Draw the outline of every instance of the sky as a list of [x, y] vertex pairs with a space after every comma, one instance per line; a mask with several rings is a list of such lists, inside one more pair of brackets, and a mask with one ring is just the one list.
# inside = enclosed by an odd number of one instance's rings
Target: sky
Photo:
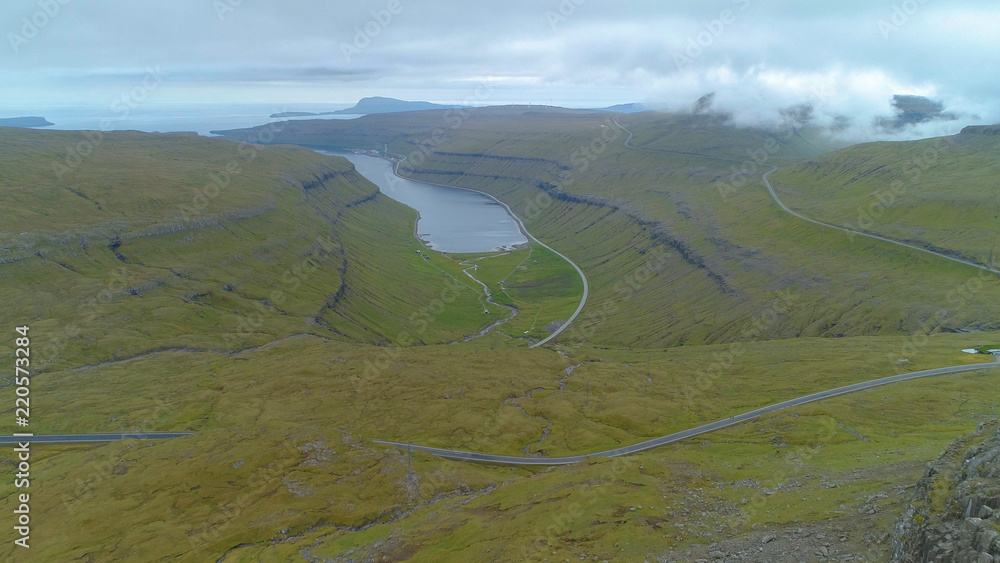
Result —
[[[670, 110], [687, 111], [700, 96], [715, 92], [713, 110], [730, 112], [737, 124], [774, 124], [786, 108], [808, 104], [813, 122], [849, 130], [854, 135], [922, 136], [952, 133], [966, 124], [1000, 123], [1000, 40], [1000, 0], [844, 0], [819, 2], [796, 0], [708, 0], [690, 1], [512, 0], [474, 3], [449, 0], [271, 0], [4, 0], [0, 12], [0, 112], [49, 106], [208, 103], [352, 104], [365, 95], [479, 105], [529, 103], [583, 108], [632, 102], [657, 103]], [[941, 103], [944, 117], [890, 131], [875, 131], [875, 119], [894, 117], [893, 95], [925, 96]]]

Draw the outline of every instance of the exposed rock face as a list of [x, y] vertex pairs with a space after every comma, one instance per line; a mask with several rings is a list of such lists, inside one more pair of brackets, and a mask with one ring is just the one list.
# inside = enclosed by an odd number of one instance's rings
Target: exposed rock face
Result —
[[971, 135], [996, 136], [1000, 135], [1000, 125], [994, 125], [990, 126], [966, 126], [960, 133], [964, 135]]
[[898, 523], [894, 539], [894, 561], [902, 563], [936, 563], [940, 562], [991, 563], [1000, 561], [1000, 431], [984, 430], [951, 445], [939, 459], [931, 464], [925, 477], [917, 483], [913, 499]]

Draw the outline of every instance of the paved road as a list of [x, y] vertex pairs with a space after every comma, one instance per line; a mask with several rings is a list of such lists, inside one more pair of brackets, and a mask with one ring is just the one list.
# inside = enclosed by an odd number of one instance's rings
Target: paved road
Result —
[[[910, 373], [854, 384], [785, 401], [697, 427], [628, 446], [591, 454], [551, 458], [538, 458], [495, 455], [444, 449], [389, 441], [374, 440], [378, 443], [426, 452], [452, 459], [505, 464], [530, 465], [555, 465], [576, 463], [591, 457], [613, 457], [631, 454], [678, 441], [750, 420], [766, 413], [848, 393], [859, 391], [897, 382], [940, 375], [1000, 367], [1000, 363], [954, 366]], [[788, 208], [778, 197], [769, 180], [769, 176], [779, 168], [769, 164], [772, 168], [762, 176], [769, 193], [782, 210], [802, 220], [821, 226], [875, 239], [926, 253], [983, 270], [1000, 274], [1000, 271], [916, 246], [879, 236], [829, 224], [806, 217]], [[630, 144], [634, 134], [618, 122], [617, 117], [613, 117], [614, 123], [629, 135], [623, 144], [629, 149], [687, 155], [727, 161], [742, 162], [735, 159], [685, 152], [654, 149], [641, 149]], [[535, 239], [525, 231], [526, 236], [548, 248], [574, 265], [584, 280], [584, 303], [587, 295], [587, 282], [579, 268], [568, 259]], [[561, 330], [534, 346], [543, 344], [558, 334]], [[583, 301], [571, 319], [575, 318], [584, 305]], [[524, 224], [511, 212], [522, 228]]]
[[192, 436], [193, 432], [127, 432], [119, 433], [63, 434], [65, 435], [0, 436], [0, 444], [12, 444], [21, 442], [42, 443], [72, 443], [105, 442], [133, 439], [139, 440], [156, 439], [165, 439]]
[[911, 249], [926, 253], [955, 262], [990, 272], [1000, 274], [1000, 270], [993, 269], [985, 266], [964, 260], [917, 246], [884, 237], [831, 224], [812, 219], [802, 215], [788, 208], [778, 197], [769, 180], [769, 176], [779, 169], [776, 166], [770, 165], [772, 169], [762, 176], [768, 191], [777, 204], [786, 212], [802, 220], [818, 225], [856, 235], [874, 239], [905, 247]]
[[398, 174], [398, 167], [405, 157], [396, 163], [393, 170], [395, 175], [403, 179], [444, 187], [475, 192], [486, 196], [503, 206], [516, 222], [523, 233], [527, 238], [552, 252], [570, 264], [578, 272], [583, 284], [583, 293], [580, 303], [574, 312], [566, 322], [546, 338], [536, 343], [529, 345], [529, 348], [534, 348], [545, 344], [555, 338], [568, 327], [579, 315], [583, 309], [589, 297], [589, 286], [587, 278], [581, 268], [566, 256], [534, 237], [526, 228], [523, 222], [512, 210], [507, 204], [488, 193], [475, 189], [429, 182], [422, 180], [403, 177]]
[[457, 460], [516, 465], [538, 465], [545, 466], [571, 464], [586, 460], [590, 457], [615, 457], [628, 455], [675, 442], [737, 424], [756, 418], [763, 414], [836, 396], [868, 389], [897, 382], [976, 370], [993, 369], [1000, 367], [1000, 356], [998, 362], [990, 363], [947, 367], [908, 373], [854, 384], [808, 395], [774, 404], [728, 418], [635, 444], [591, 454], [551, 458], [508, 456], [459, 451], [388, 441], [374, 440], [378, 443], [430, 453], [438, 456]]
[[[778, 197], [769, 180], [769, 176], [779, 169], [773, 165], [767, 165], [772, 168], [762, 176], [769, 193], [782, 210], [795, 217], [808, 222], [824, 227], [841, 231], [850, 234], [874, 239], [926, 253], [945, 259], [989, 272], [1000, 274], [1000, 270], [993, 269], [983, 265], [961, 259], [921, 247], [873, 234], [819, 221], [800, 214], [787, 207]], [[630, 142], [633, 137], [633, 133], [618, 122], [615, 116], [612, 121], [629, 135], [624, 144], [627, 148], [651, 152], [660, 152], [705, 158], [709, 159], [732, 162], [747, 162], [735, 159], [702, 154], [661, 149], [651, 149], [632, 146]]]

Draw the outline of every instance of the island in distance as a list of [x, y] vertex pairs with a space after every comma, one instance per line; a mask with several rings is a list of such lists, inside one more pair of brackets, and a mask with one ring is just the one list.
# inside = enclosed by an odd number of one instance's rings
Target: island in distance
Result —
[[44, 127], [55, 125], [43, 117], [35, 116], [22, 116], [24, 117], [0, 118], [0, 126], [9, 127], [19, 127], [23, 128]]
[[298, 111], [294, 112], [281, 112], [270, 115], [271, 118], [277, 118], [349, 114], [355, 115], [368, 114], [396, 113], [401, 112], [425, 110], [435, 110], [454, 109], [464, 107], [460, 105], [445, 105], [422, 101], [408, 101], [384, 97], [367, 97], [362, 99], [353, 107], [336, 111], [315, 113]]
[[[355, 115], [378, 114], [406, 112], [410, 111], [454, 109], [467, 107], [462, 105], [445, 105], [422, 101], [408, 101], [384, 97], [368, 97], [361, 99], [354, 107], [335, 111], [320, 112], [290, 111], [271, 114], [270, 118], [283, 118], [334, 115]], [[619, 113], [636, 113], [647, 111], [662, 110], [665, 106], [660, 104], [627, 103], [596, 109], [600, 111], [605, 111]]]

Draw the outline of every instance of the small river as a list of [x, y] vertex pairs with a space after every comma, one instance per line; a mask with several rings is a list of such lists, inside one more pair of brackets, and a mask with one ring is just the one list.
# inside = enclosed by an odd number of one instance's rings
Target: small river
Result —
[[339, 151], [318, 151], [347, 158], [354, 164], [358, 172], [377, 185], [384, 194], [418, 211], [420, 217], [417, 226], [418, 236], [432, 249], [444, 252], [461, 253], [478, 253], [494, 251], [529, 242], [515, 221], [503, 206], [483, 194], [456, 188], [437, 186], [396, 177], [391, 162], [381, 158]]

